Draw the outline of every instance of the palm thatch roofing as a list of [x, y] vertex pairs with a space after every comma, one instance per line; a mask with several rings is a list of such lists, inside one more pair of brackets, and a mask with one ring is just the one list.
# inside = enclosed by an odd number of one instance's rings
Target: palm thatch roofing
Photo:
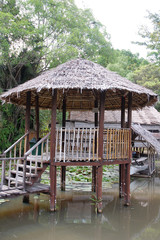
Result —
[[[160, 125], [160, 113], [153, 107], [145, 107], [142, 109], [140, 109], [132, 111], [132, 122], [135, 123], [145, 125]], [[92, 111], [87, 111], [89, 112], [83, 111], [71, 111], [69, 116], [69, 120], [72, 121], [90, 122], [94, 122], [94, 115]], [[119, 110], [114, 110], [116, 111], [107, 110], [109, 111], [105, 111], [104, 118], [105, 123], [116, 123], [120, 124], [121, 122], [121, 111]], [[125, 120], [127, 123], [127, 118]], [[127, 117], [127, 114], [124, 116]]]
[[160, 143], [152, 134], [152, 133], [147, 130], [139, 125], [140, 124], [132, 124], [132, 129], [135, 133], [139, 135], [147, 142], [159, 153], [160, 153]]
[[[58, 92], [57, 100], [58, 108], [61, 108], [64, 95], [66, 95], [66, 100], [67, 110], [92, 110], [94, 107], [95, 98], [99, 98], [100, 92], [106, 90], [105, 109], [111, 110], [120, 109], [121, 105], [121, 96], [126, 96], [129, 91], [133, 93], [133, 109], [141, 108], [147, 105], [148, 106], [153, 105], [157, 100], [157, 95], [150, 90], [136, 84], [135, 84], [113, 72], [110, 71], [100, 65], [84, 59], [76, 59], [62, 64], [55, 68], [46, 71], [37, 77], [24, 83], [2, 94], [0, 98], [6, 102], [11, 102], [11, 103], [26, 106], [26, 93], [31, 90], [31, 106], [34, 107], [35, 105], [35, 97], [38, 93], [39, 99], [39, 106], [42, 108], [51, 108], [51, 102], [53, 93], [56, 88]], [[126, 108], [127, 106], [127, 97], [126, 99]]]

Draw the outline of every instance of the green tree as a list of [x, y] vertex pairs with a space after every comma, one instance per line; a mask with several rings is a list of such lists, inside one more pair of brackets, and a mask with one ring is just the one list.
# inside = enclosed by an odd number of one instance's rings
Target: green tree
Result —
[[110, 39], [103, 25], [98, 21], [94, 17], [89, 9], [82, 10], [78, 8], [75, 4], [73, 0], [45, 0], [39, 1], [31, 0], [27, 0], [24, 5], [25, 13], [30, 19], [34, 19], [33, 24], [35, 28], [35, 35], [39, 37], [40, 41], [36, 42], [34, 40], [34, 47], [40, 47], [43, 54], [43, 69], [50, 67], [54, 67], [61, 63], [73, 58], [82, 57], [101, 63], [105, 66], [110, 62], [112, 49], [111, 44], [109, 40]]
[[[135, 72], [130, 75], [130, 77], [133, 82], [146, 87], [152, 90], [160, 96], [160, 67], [155, 64], [150, 64], [148, 65], [140, 66]], [[156, 108], [159, 112], [160, 110], [160, 105], [159, 101], [156, 105]]]
[[109, 63], [107, 67], [110, 70], [116, 72], [122, 76], [125, 77], [130, 78], [130, 74], [135, 71], [138, 67], [142, 65], [142, 66], [148, 64], [148, 63], [144, 58], [140, 58], [139, 55], [140, 54], [133, 54], [131, 51], [127, 50], [115, 50], [115, 58], [114, 63]]
[[154, 64], [148, 64], [150, 65], [142, 66], [133, 73], [132, 78], [133, 82], [134, 82], [138, 84], [146, 87], [152, 90], [156, 93], [160, 95], [160, 67]]
[[0, 0], [0, 53], [1, 57], [0, 62], [0, 87], [7, 89], [17, 85], [35, 76], [41, 72], [51, 67], [54, 67], [72, 58], [83, 57], [94, 61], [106, 66], [112, 59], [111, 55], [113, 51], [108, 35], [104, 27], [100, 22], [96, 21], [89, 9], [86, 10], [78, 9], [73, 0], [43, 0], [39, 1], [35, 0], [28, 0], [24, 1], [20, 0]]
[[[80, 57], [87, 58], [106, 66], [112, 59], [111, 55], [113, 51], [108, 35], [103, 25], [94, 18], [90, 10], [86, 9], [87, 10], [78, 9], [73, 0], [24, 0], [0, 0], [0, 83], [0, 87], [4, 91], [34, 77], [41, 72], [51, 67], [54, 67], [70, 59]], [[23, 130], [22, 124], [15, 124], [15, 129], [13, 129], [12, 123], [16, 123], [16, 119], [23, 119], [23, 114], [13, 106], [2, 105], [0, 110], [2, 119], [1, 124], [1, 132], [3, 129], [3, 136], [7, 142], [6, 146], [3, 146], [3, 150], [8, 144], [8, 140], [11, 144], [17, 135], [17, 130], [20, 125], [20, 133], [22, 128]], [[12, 117], [12, 122], [10, 117], [10, 113]]]
[[148, 12], [148, 19], [151, 21], [153, 29], [152, 27], [152, 29], [146, 26], [141, 26], [140, 30], [139, 31], [139, 35], [145, 40], [141, 42], [137, 42], [137, 44], [146, 46], [149, 51], [148, 55], [152, 61], [158, 64], [160, 63], [160, 11], [157, 13], [152, 13]]

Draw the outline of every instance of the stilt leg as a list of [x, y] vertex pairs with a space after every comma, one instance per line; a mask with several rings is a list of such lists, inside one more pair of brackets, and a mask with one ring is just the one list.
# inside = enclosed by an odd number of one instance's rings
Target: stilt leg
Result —
[[122, 185], [121, 172], [122, 166], [120, 163], [119, 168], [119, 197], [122, 198]]
[[67, 167], [63, 166], [61, 168], [61, 191], [65, 191], [65, 184], [66, 172], [66, 168]]
[[124, 197], [125, 189], [125, 165], [123, 164], [121, 164], [119, 168], [119, 196], [120, 198]]
[[27, 194], [23, 196], [23, 203], [29, 203], [29, 194]]
[[96, 191], [97, 195], [97, 209], [98, 213], [102, 213], [102, 182], [103, 168], [104, 167], [100, 166], [98, 167], [97, 168], [97, 187]]
[[52, 211], [56, 211], [56, 166], [51, 166], [50, 171], [51, 171], [50, 176], [52, 176], [50, 180], [50, 210]]
[[93, 166], [92, 169], [92, 191], [95, 192], [96, 192], [96, 166]]
[[129, 206], [130, 204], [130, 163], [128, 164], [126, 164], [126, 169], [125, 184], [125, 206]]

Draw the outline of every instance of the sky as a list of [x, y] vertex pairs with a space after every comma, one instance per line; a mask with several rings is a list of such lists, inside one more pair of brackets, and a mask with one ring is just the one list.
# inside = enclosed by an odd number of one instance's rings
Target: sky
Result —
[[131, 50], [132, 53], [139, 53], [141, 57], [147, 57], [147, 51], [145, 47], [136, 45], [131, 43], [133, 41], [137, 41], [141, 40], [140, 36], [138, 35], [138, 31], [141, 25], [149, 26], [151, 30], [151, 25], [150, 21], [146, 18], [147, 14], [147, 10], [153, 13], [157, 13], [160, 9], [160, 0], [75, 0], [76, 5], [81, 8], [91, 8], [92, 12], [96, 19], [98, 19], [101, 23], [105, 25], [107, 31], [111, 36], [111, 43], [115, 49], [122, 49]]

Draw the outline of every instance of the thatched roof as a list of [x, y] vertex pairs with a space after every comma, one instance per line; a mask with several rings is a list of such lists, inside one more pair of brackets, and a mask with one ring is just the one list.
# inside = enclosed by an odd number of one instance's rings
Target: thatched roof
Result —
[[142, 127], [138, 124], [132, 124], [132, 130], [139, 135], [154, 148], [155, 148], [155, 149], [159, 154], [160, 152], [160, 144], [158, 140], [153, 136], [151, 132], [148, 131]]
[[[134, 123], [150, 125], [160, 125], [160, 113], [153, 107], [145, 107], [142, 109], [132, 111], [132, 122]], [[94, 115], [92, 111], [87, 111], [89, 112], [83, 111], [71, 111], [70, 114], [70, 121], [93, 122], [94, 122]], [[105, 123], [121, 123], [121, 114], [120, 110], [114, 110], [116, 111], [107, 110], [109, 111], [105, 111], [104, 119]], [[126, 123], [127, 121], [127, 113], [126, 115]]]
[[[98, 98], [100, 91], [106, 91], [106, 97], [105, 108], [113, 110], [114, 109], [120, 109], [122, 95], [126, 96], [128, 92], [133, 92], [133, 108], [139, 108], [152, 105], [157, 101], [157, 95], [150, 90], [138, 85], [131, 82], [115, 73], [108, 70], [100, 65], [87, 60], [81, 59], [76, 59], [62, 64], [55, 68], [49, 70], [43, 73], [39, 76], [6, 92], [1, 95], [1, 99], [6, 102], [10, 102], [16, 104], [26, 106], [26, 92], [31, 90], [31, 105], [35, 107], [35, 97], [38, 93], [39, 97], [39, 106], [42, 108], [50, 108], [52, 95], [55, 89], [58, 89], [58, 108], [61, 108], [63, 95], [66, 94], [67, 96], [67, 109], [70, 110], [90, 110], [94, 108], [95, 95]], [[126, 108], [127, 106], [127, 97], [126, 99]]]

